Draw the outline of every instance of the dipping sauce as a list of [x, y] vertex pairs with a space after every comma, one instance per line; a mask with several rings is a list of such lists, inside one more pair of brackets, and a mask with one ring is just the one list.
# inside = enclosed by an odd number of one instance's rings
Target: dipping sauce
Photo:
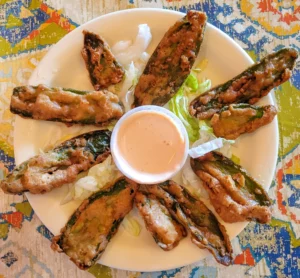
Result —
[[132, 110], [123, 116], [114, 129], [111, 142], [111, 148], [114, 159], [119, 169], [123, 174], [137, 182], [146, 184], [164, 181], [170, 178], [182, 168], [187, 156], [188, 141], [186, 132], [179, 119], [169, 111], [164, 108], [155, 106], [142, 106]]

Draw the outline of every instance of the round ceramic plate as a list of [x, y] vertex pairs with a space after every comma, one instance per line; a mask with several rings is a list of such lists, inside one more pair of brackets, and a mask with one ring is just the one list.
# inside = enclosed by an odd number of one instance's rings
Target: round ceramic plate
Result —
[[[111, 45], [120, 40], [134, 39], [137, 33], [138, 25], [146, 23], [150, 26], [153, 38], [147, 52], [151, 54], [169, 27], [185, 14], [166, 10], [150, 9], [132, 9], [104, 15], [81, 26], [66, 36], [53, 47], [39, 64], [29, 80], [29, 84], [34, 85], [41, 83], [45, 83], [49, 85], [86, 90], [93, 89], [90, 83], [85, 65], [80, 53], [83, 46], [83, 39], [82, 30], [86, 29], [101, 34], [107, 41]], [[111, 241], [100, 259], [99, 263], [115, 268], [138, 271], [154, 271], [171, 269], [193, 263], [206, 257], [209, 253], [194, 246], [188, 237], [181, 241], [179, 245], [171, 251], [165, 252], [157, 246], [150, 234], [143, 226], [141, 233], [138, 237], [132, 236], [121, 227], [116, 235]], [[213, 26], [208, 24], [200, 52], [199, 59], [208, 59], [208, 65], [201, 75], [211, 79], [213, 86], [232, 78], [253, 63], [247, 54], [228, 36]], [[250, 174], [261, 182], [267, 190], [271, 183], [277, 157], [278, 138], [277, 121], [276, 118], [272, 123], [251, 134], [241, 136], [236, 148], [233, 149], [233, 153], [240, 157], [242, 166], [248, 170]], [[14, 143], [16, 163], [18, 164], [37, 154], [49, 140], [53, 142], [67, 135], [89, 131], [94, 127], [83, 127], [75, 126], [67, 128], [64, 124], [23, 119], [17, 116], [15, 127]], [[72, 202], [65, 205], [59, 205], [67, 192], [67, 188], [63, 187], [43, 195], [37, 195], [27, 194], [28, 199], [37, 215], [50, 231], [56, 235], [65, 224], [70, 216], [79, 204], [78, 202]], [[231, 239], [238, 235], [248, 223], [225, 224]], [[260, 104], [274, 104], [270, 95], [261, 100]], [[141, 217], [139, 223], [143, 223]]]

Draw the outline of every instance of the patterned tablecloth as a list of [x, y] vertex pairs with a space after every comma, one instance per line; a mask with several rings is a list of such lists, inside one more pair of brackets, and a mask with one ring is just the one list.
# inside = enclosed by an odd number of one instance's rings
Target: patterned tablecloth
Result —
[[[59, 256], [50, 249], [50, 240], [52, 235], [37, 217], [24, 196], [8, 196], [0, 192], [0, 277], [93, 277], [176, 277], [300, 277], [300, 119], [300, 64], [298, 64], [291, 80], [277, 89], [276, 97], [279, 110], [280, 149], [276, 171], [269, 193], [274, 202], [274, 213], [270, 225], [250, 224], [233, 242], [235, 253], [234, 265], [227, 268], [217, 264], [211, 257], [196, 264], [173, 270], [153, 273], [136, 273], [113, 269], [97, 264], [87, 272], [80, 271], [64, 256]], [[243, 0], [239, 1], [211, 0], [193, 1], [173, 0], [51, 0], [47, 1], [35, 0], [0, 0], [0, 145], [1, 175], [14, 168], [13, 133], [14, 116], [8, 111], [12, 87], [25, 83], [34, 69], [52, 45], [81, 24], [93, 18], [117, 10], [138, 7], [153, 7], [178, 10], [184, 12], [191, 8], [206, 11], [210, 23], [216, 26], [231, 36], [255, 60], [267, 53], [285, 46], [292, 46], [300, 51], [300, 0]]]

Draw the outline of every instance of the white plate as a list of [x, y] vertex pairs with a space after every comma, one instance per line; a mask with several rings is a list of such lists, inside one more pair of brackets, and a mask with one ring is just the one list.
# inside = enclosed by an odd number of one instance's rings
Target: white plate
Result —
[[[81, 26], [66, 36], [52, 48], [40, 63], [29, 80], [29, 84], [45, 83], [54, 86], [70, 87], [77, 89], [92, 89], [85, 66], [80, 54], [83, 43], [82, 29], [86, 29], [100, 34], [107, 40], [110, 45], [120, 40], [134, 39], [139, 24], [146, 23], [150, 26], [153, 38], [147, 52], [151, 53], [169, 27], [184, 14], [168, 10], [148, 9], [132, 9], [104, 15]], [[198, 248], [190, 242], [189, 238], [184, 239], [174, 250], [165, 252], [156, 245], [150, 234], [143, 228], [139, 237], [134, 237], [130, 235], [121, 227], [116, 235], [111, 241], [99, 262], [105, 265], [115, 268], [138, 271], [154, 271], [171, 269], [193, 263], [206, 257], [209, 253]], [[208, 24], [200, 53], [200, 59], [207, 58], [209, 63], [202, 75], [212, 79], [213, 86], [234, 76], [252, 64], [252, 60], [232, 39], [213, 26]], [[271, 183], [277, 158], [278, 139], [277, 118], [272, 123], [249, 135], [242, 136], [234, 153], [241, 157], [241, 164], [268, 189]], [[17, 117], [15, 126], [14, 143], [16, 163], [19, 164], [37, 153], [51, 137], [54, 141], [67, 134], [77, 133], [80, 128], [75, 126], [68, 128], [59, 123], [28, 120]], [[63, 187], [44, 195], [38, 195], [26, 194], [34, 210], [40, 219], [53, 234], [58, 234], [70, 216], [79, 204], [73, 202], [60, 207], [60, 202], [67, 192], [67, 188]], [[225, 224], [231, 239], [237, 236], [245, 227], [247, 223]], [[274, 104], [270, 95], [261, 100], [261, 104]], [[60, 126], [64, 128], [63, 135], [60, 131]]]

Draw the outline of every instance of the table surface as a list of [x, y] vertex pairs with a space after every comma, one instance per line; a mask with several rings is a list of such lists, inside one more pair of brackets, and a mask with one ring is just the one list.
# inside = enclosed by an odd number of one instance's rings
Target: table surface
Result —
[[[11, 196], [0, 193], [0, 278], [9, 277], [96, 277], [210, 277], [300, 277], [300, 144], [300, 66], [299, 61], [290, 80], [277, 89], [276, 98], [279, 111], [278, 115], [280, 136], [278, 163], [269, 194], [274, 202], [272, 222], [267, 225], [252, 223], [236, 238], [232, 241], [236, 257], [232, 266], [226, 267], [217, 264], [211, 257], [198, 263], [169, 271], [150, 273], [129, 272], [110, 268], [97, 264], [87, 272], [78, 270], [65, 256], [54, 253], [50, 248], [50, 240], [52, 235], [36, 216], [25, 196]], [[197, 9], [207, 12], [209, 22], [228, 34], [245, 49], [255, 61], [267, 53], [285, 46], [292, 46], [300, 51], [300, 1], [276, 0], [243, 0], [239, 1], [211, 0], [194, 1], [174, 0], [52, 0], [45, 1], [37, 0], [0, 0], [0, 162], [0, 176], [14, 167], [13, 134], [14, 117], [9, 111], [9, 105], [12, 88], [25, 83], [34, 69], [53, 44], [81, 24], [98, 16], [118, 10], [139, 7], [152, 7], [179, 10], [185, 12], [189, 9]]]

